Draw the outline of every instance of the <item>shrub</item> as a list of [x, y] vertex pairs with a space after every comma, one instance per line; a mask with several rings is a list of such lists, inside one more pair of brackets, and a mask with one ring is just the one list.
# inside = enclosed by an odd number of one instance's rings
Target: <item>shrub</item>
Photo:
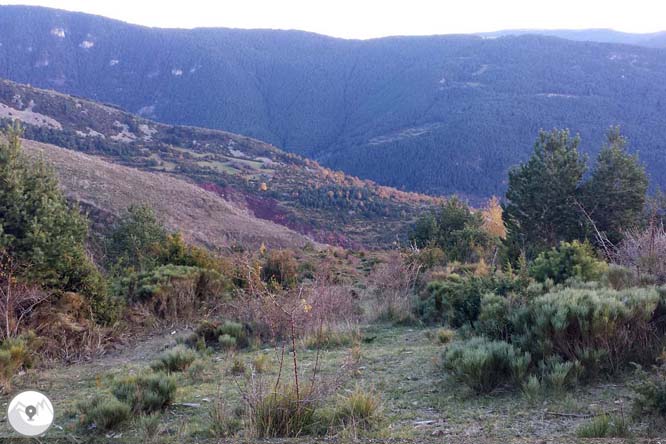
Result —
[[119, 286], [117, 292], [124, 293], [127, 301], [146, 304], [154, 314], [161, 318], [170, 319], [188, 319], [192, 317], [197, 303], [196, 286], [201, 270], [195, 267], [164, 265], [139, 274], [134, 274], [120, 280], [117, 285]]
[[165, 430], [161, 423], [161, 414], [152, 414], [150, 415], [144, 415], [139, 417], [136, 422], [136, 427], [143, 441], [148, 443], [155, 442], [161, 442], [159, 435]]
[[616, 290], [621, 290], [633, 287], [639, 286], [640, 284], [637, 274], [632, 269], [615, 264], [610, 264], [607, 271], [604, 276], [604, 279], [610, 287]]
[[629, 429], [628, 424], [624, 417], [604, 414], [592, 418], [592, 420], [580, 426], [576, 431], [577, 436], [581, 438], [594, 438], [617, 437], [621, 438], [629, 436]]
[[33, 363], [32, 358], [32, 350], [36, 337], [33, 332], [22, 337], [5, 339], [0, 345], [0, 383], [5, 391], [9, 390], [11, 386], [11, 379], [20, 369], [31, 367]]
[[293, 254], [290, 250], [276, 250], [269, 253], [261, 270], [261, 278], [266, 282], [273, 282], [280, 285], [285, 288], [293, 287], [297, 283], [298, 277], [298, 264]]
[[292, 437], [310, 434], [316, 424], [315, 415], [316, 407], [313, 402], [299, 398], [294, 387], [290, 385], [280, 385], [276, 391], [265, 395], [250, 407], [249, 420], [252, 431], [257, 438]]
[[639, 367], [636, 372], [637, 382], [632, 385], [632, 389], [636, 395], [633, 406], [636, 416], [641, 416], [645, 414], [660, 416], [666, 416], [666, 367], [663, 362], [661, 366], [655, 368], [655, 373], [651, 375]]
[[192, 381], [202, 381], [205, 379], [207, 366], [204, 360], [199, 359], [195, 359], [187, 369], [188, 375]]
[[451, 275], [447, 280], [430, 282], [426, 290], [426, 298], [419, 303], [418, 311], [421, 319], [427, 322], [441, 322], [448, 323], [451, 327], [458, 328], [464, 325], [472, 325], [478, 318], [480, 312], [481, 296], [487, 293], [494, 293], [498, 295], [506, 295], [512, 292], [521, 291], [527, 286], [521, 279], [508, 275], [472, 276], [461, 277], [457, 275]]
[[155, 372], [164, 371], [168, 373], [175, 372], [181, 372], [187, 370], [188, 368], [196, 358], [196, 353], [189, 349], [182, 346], [178, 346], [165, 352], [159, 356], [157, 360], [150, 365]]
[[437, 330], [437, 340], [440, 344], [444, 345], [449, 343], [452, 342], [456, 335], [455, 331], [454, 331], [450, 329], [442, 328]]
[[574, 363], [570, 361], [564, 362], [560, 361], [556, 355], [553, 358], [546, 361], [542, 361], [540, 364], [543, 376], [555, 393], [560, 394], [564, 393], [567, 388], [574, 385], [577, 380], [578, 361]]
[[93, 428], [100, 431], [107, 431], [113, 429], [130, 418], [131, 413], [130, 408], [126, 403], [122, 402], [117, 399], [110, 396], [96, 395], [91, 399], [80, 403], [76, 406], [80, 413], [80, 424], [88, 429]]
[[475, 324], [475, 328], [478, 333], [493, 339], [508, 340], [512, 331], [511, 319], [512, 307], [512, 300], [508, 297], [501, 296], [493, 293], [487, 293], [481, 299], [478, 319]]
[[270, 357], [265, 354], [260, 354], [255, 357], [252, 362], [252, 365], [256, 373], [261, 374], [265, 373], [269, 369], [271, 361]]
[[237, 342], [236, 338], [231, 336], [228, 334], [223, 334], [218, 337], [218, 342], [220, 346], [223, 350], [228, 350], [232, 349], [236, 347]]
[[564, 361], [579, 362], [588, 378], [595, 376], [596, 371], [612, 373], [624, 367], [631, 362], [653, 362], [662, 344], [659, 333], [664, 328], [656, 322], [662, 315], [664, 310], [662, 298], [655, 289], [636, 289], [621, 291], [606, 289], [561, 289], [536, 298], [525, 307], [515, 312], [513, 327], [516, 332], [512, 337], [512, 341], [538, 359], [545, 359], [555, 354]]
[[424, 216], [417, 221], [410, 235], [410, 242], [420, 248], [428, 246], [435, 246], [443, 249], [449, 261], [473, 262], [478, 260], [492, 244], [492, 238], [484, 228], [484, 218], [479, 212], [472, 212], [468, 205], [455, 197], [447, 200], [436, 212]]
[[348, 347], [361, 340], [361, 335], [359, 329], [348, 329], [344, 330], [327, 326], [319, 329], [305, 338], [305, 347], [311, 349], [330, 349], [340, 347]]
[[523, 384], [522, 389], [523, 394], [530, 404], [534, 405], [544, 396], [542, 384], [536, 375], [530, 375], [525, 383]]
[[571, 278], [577, 278], [584, 281], [589, 281], [598, 280], [607, 268], [607, 264], [596, 257], [594, 251], [589, 243], [583, 243], [575, 240], [571, 243], [565, 242], [561, 242], [559, 246], [548, 251], [542, 252], [535, 260], [530, 268], [530, 275], [540, 282], [544, 282], [549, 278], [556, 284], [564, 282]]
[[234, 348], [244, 348], [249, 346], [250, 339], [249, 328], [240, 323], [229, 321], [224, 321], [220, 322], [207, 320], [200, 323], [194, 333], [185, 340], [185, 344], [190, 347], [203, 348], [209, 347], [214, 348], [218, 347], [224, 350], [228, 350]]
[[113, 381], [112, 392], [116, 398], [125, 403], [131, 407], [132, 412], [149, 414], [161, 410], [167, 406], [173, 401], [177, 387], [175, 379], [163, 373], [156, 373], [144, 375], [130, 376]]
[[240, 357], [236, 356], [235, 356], [232, 362], [232, 364], [229, 370], [230, 373], [234, 375], [241, 375], [246, 373], [247, 369], [247, 368], [244, 362]]
[[347, 426], [352, 426], [364, 429], [369, 429], [378, 423], [381, 418], [381, 401], [378, 395], [374, 392], [365, 390], [357, 386], [351, 393], [339, 397], [335, 407], [335, 412], [333, 417], [336, 424]]
[[529, 353], [523, 353], [507, 342], [499, 341], [492, 341], [485, 338], [476, 337], [465, 341], [455, 343], [444, 352], [443, 359], [443, 367], [456, 379], [471, 388], [478, 393], [489, 393], [500, 385], [511, 384], [520, 384], [526, 375], [531, 359]]

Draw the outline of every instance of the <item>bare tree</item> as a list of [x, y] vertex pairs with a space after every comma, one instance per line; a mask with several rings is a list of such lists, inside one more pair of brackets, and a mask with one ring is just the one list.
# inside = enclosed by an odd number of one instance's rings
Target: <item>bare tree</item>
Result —
[[400, 252], [392, 252], [385, 262], [378, 265], [369, 277], [369, 281], [374, 302], [372, 315], [377, 318], [384, 318], [397, 321], [405, 320], [412, 314], [413, 310], [414, 287], [421, 267], [415, 263], [409, 263]]
[[639, 278], [645, 274], [653, 276], [661, 283], [666, 282], [666, 232], [662, 223], [653, 218], [648, 228], [641, 230], [635, 230], [629, 231], [624, 234], [624, 239], [617, 250], [614, 261], [619, 264], [634, 269]]

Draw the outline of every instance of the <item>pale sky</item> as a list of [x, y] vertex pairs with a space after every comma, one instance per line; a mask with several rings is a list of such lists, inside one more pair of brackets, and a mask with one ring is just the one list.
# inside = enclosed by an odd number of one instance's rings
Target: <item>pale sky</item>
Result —
[[207, 0], [162, 1], [144, 0], [26, 0], [22, 2], [5, 2], [0, 0], [0, 4], [22, 4], [37, 5], [96, 14], [146, 26], [187, 28], [202, 27], [297, 29], [346, 38], [370, 38], [391, 35], [421, 35], [482, 32], [506, 29], [559, 29], [610, 28], [627, 32], [643, 33], [666, 30], [666, 2], [662, 0], [405, 0]]

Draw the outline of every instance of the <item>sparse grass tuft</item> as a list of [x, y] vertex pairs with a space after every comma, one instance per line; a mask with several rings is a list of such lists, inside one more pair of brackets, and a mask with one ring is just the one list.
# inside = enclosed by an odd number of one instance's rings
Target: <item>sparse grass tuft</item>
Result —
[[437, 335], [436, 333], [437, 340], [440, 344], [445, 345], [451, 342], [452, 342], [456, 335], [455, 331], [450, 329], [444, 328], [440, 328], [442, 329], [437, 330]]
[[264, 354], [260, 354], [255, 357], [252, 362], [253, 369], [257, 374], [261, 374], [266, 373], [269, 369], [271, 365], [271, 359], [268, 355]]
[[209, 435], [215, 438], [227, 438], [232, 437], [240, 431], [242, 427], [242, 420], [235, 413], [230, 411], [226, 403], [219, 399], [218, 398], [209, 411], [207, 420], [208, 426], [208, 431]]
[[265, 395], [250, 407], [249, 421], [253, 435], [258, 438], [293, 437], [310, 434], [316, 423], [315, 413], [316, 409], [312, 402], [298, 398], [294, 387], [290, 385], [281, 385], [276, 391]]
[[352, 426], [357, 428], [366, 429], [372, 428], [380, 421], [382, 412], [380, 398], [375, 392], [366, 390], [360, 387], [356, 387], [352, 392], [339, 398], [336, 405], [334, 419], [337, 424], [347, 427]]
[[242, 375], [246, 373], [247, 369], [246, 365], [242, 358], [236, 355], [233, 359], [232, 364], [229, 370], [229, 372], [233, 375]]
[[342, 347], [349, 347], [356, 343], [360, 342], [361, 338], [361, 334], [358, 328], [348, 327], [350, 328], [335, 328], [328, 326], [319, 329], [304, 339], [304, 344], [307, 349], [330, 349]]

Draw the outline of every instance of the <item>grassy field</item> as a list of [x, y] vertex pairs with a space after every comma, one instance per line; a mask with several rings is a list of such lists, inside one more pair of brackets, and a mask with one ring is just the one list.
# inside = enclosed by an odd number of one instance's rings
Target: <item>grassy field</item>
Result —
[[[346, 380], [338, 393], [360, 386], [381, 394], [383, 421], [371, 431], [358, 433], [343, 431], [330, 438], [299, 438], [274, 442], [347, 442], [356, 439], [369, 442], [579, 442], [575, 430], [601, 412], [629, 415], [630, 405], [629, 391], [625, 384], [611, 382], [578, 388], [573, 393], [549, 396], [547, 400], [529, 400], [520, 393], [496, 392], [491, 396], [476, 396], [445, 376], [438, 366], [438, 360], [445, 346], [437, 343], [435, 330], [372, 325], [364, 328], [359, 367], [354, 376]], [[277, 373], [276, 351], [272, 349], [257, 349], [232, 356], [225, 353], [214, 353], [202, 357], [204, 364], [200, 374], [178, 373], [178, 389], [175, 403], [150, 423], [136, 418], [108, 435], [82, 431], [78, 426], [77, 402], [107, 389], [112, 376], [136, 373], [147, 367], [151, 360], [163, 350], [175, 344], [175, 338], [186, 332], [176, 332], [154, 337], [91, 363], [31, 371], [15, 378], [12, 394], [25, 389], [38, 389], [50, 397], [56, 409], [56, 420], [47, 435], [49, 442], [162, 442], [173, 443], [196, 442], [230, 442], [226, 439], [215, 439], [209, 435], [212, 407], [221, 400], [232, 409], [239, 405], [245, 378], [232, 375], [231, 366], [236, 358], [248, 365], [258, 356], [264, 354], [269, 358], [269, 371], [263, 377], [269, 380]], [[350, 350], [343, 347], [322, 352], [322, 374], [334, 376]], [[315, 351], [302, 348], [298, 353], [306, 377], [315, 360]], [[637, 436], [658, 435], [658, 430], [647, 424], [634, 424], [631, 432]], [[4, 442], [13, 436], [6, 421], [0, 424], [0, 441]], [[238, 442], [256, 442], [241, 433]], [[5, 408], [11, 396], [2, 395], [2, 402]]]

